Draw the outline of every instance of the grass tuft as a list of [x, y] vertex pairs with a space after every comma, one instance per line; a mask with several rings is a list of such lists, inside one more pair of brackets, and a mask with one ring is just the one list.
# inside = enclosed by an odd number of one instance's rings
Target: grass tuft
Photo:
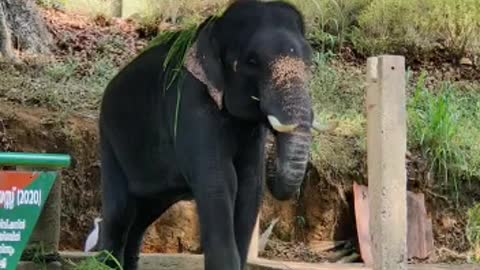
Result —
[[72, 268], [72, 270], [113, 270], [112, 268], [106, 265], [107, 260], [108, 261], [112, 261], [115, 263], [116, 269], [120, 270], [123, 269], [120, 264], [115, 258], [112, 254], [106, 251], [103, 251], [96, 255], [97, 256], [92, 256], [87, 258], [83, 260]]
[[[430, 170], [438, 180], [443, 180], [443, 186], [448, 189], [452, 189], [458, 197], [460, 181], [467, 179], [479, 179], [480, 174], [479, 151], [478, 142], [480, 135], [478, 114], [480, 95], [479, 88], [474, 92], [465, 92], [460, 85], [456, 85], [450, 82], [442, 82], [430, 90], [426, 85], [427, 75], [423, 72], [417, 82], [408, 103], [409, 131], [409, 147], [420, 151], [429, 164]], [[437, 181], [437, 185], [441, 184]]]

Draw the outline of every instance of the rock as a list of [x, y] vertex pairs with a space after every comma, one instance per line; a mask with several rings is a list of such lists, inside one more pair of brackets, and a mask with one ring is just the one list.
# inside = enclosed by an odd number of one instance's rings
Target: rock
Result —
[[473, 61], [471, 59], [464, 57], [462, 59], [461, 57], [460, 64], [462, 65], [471, 66], [473, 65]]

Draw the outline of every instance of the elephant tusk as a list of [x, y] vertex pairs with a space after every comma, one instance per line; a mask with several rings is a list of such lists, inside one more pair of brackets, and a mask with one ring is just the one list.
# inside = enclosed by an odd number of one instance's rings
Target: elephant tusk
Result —
[[257, 101], [261, 101], [260, 100], [259, 98], [255, 96], [251, 96], [252, 99]]
[[269, 114], [268, 119], [271, 125], [276, 131], [284, 133], [292, 132], [298, 125], [297, 124], [287, 125], [282, 124], [275, 116], [270, 115]]

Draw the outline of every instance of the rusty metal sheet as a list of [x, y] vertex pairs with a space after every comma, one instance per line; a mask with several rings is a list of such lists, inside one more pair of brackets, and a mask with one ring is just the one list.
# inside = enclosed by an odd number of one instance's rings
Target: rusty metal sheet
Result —
[[[409, 259], [427, 259], [434, 250], [434, 246], [431, 217], [429, 218], [426, 210], [424, 194], [407, 191], [407, 250]], [[353, 189], [354, 193], [355, 215], [357, 227], [357, 232], [361, 256], [364, 262], [368, 266], [372, 266], [373, 260], [371, 249], [371, 242], [369, 228], [369, 214], [368, 187], [354, 183]]]
[[368, 190], [367, 186], [359, 185], [355, 182], [353, 188], [354, 194], [354, 202], [356, 223], [357, 229], [357, 233], [359, 244], [361, 257], [367, 266], [372, 266], [373, 260], [371, 249], [371, 243], [369, 229], [369, 211], [368, 194]]

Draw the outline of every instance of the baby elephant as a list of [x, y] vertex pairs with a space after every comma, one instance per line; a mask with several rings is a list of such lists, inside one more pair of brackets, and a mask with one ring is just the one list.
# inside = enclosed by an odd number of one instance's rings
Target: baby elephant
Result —
[[304, 178], [312, 137], [313, 112], [308, 89], [310, 75], [312, 51], [305, 38], [304, 19], [298, 10], [285, 2], [263, 2], [251, 0], [233, 1], [222, 15], [207, 19], [198, 29], [184, 57], [172, 57], [165, 67], [165, 61], [179, 33], [168, 41], [147, 49], [119, 72], [106, 88], [102, 101], [99, 125], [101, 149], [103, 209], [102, 248], [112, 253], [125, 270], [137, 269], [139, 252], [145, 229], [173, 204], [181, 200], [194, 200], [197, 205], [206, 270], [245, 270], [248, 248], [263, 194], [264, 170], [264, 148], [267, 132], [271, 131], [276, 141], [276, 174], [265, 181], [269, 191], [277, 200], [287, 200], [296, 194]]

